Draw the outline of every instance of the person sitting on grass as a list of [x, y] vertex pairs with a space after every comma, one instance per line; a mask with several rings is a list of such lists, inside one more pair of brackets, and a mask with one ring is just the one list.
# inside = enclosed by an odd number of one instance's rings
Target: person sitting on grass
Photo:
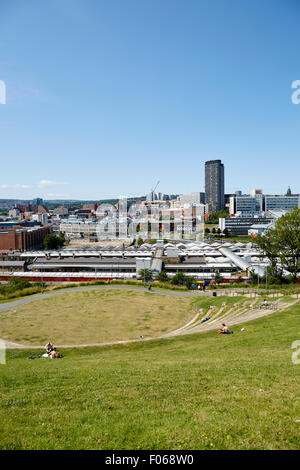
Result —
[[265, 299], [263, 303], [264, 308], [265, 307], [269, 306], [269, 304], [267, 300]]
[[45, 345], [45, 349], [48, 354], [54, 349], [53, 345], [49, 342]]
[[222, 324], [223, 328], [218, 330], [218, 334], [232, 334], [233, 332], [234, 331], [229, 331], [227, 326], [224, 323]]
[[223, 333], [228, 334], [228, 328], [223, 322], [222, 327], [223, 325], [222, 332]]

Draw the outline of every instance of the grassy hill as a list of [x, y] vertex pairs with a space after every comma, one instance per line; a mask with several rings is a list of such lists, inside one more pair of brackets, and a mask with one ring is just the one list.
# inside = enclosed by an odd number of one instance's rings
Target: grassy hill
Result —
[[234, 335], [224, 336], [211, 332], [148, 342], [143, 342], [98, 348], [66, 349], [64, 358], [55, 360], [43, 359], [28, 360], [28, 356], [37, 354], [36, 350], [13, 350], [7, 352], [7, 365], [0, 365], [0, 448], [5, 449], [268, 449], [300, 449], [300, 365], [291, 363], [292, 343], [300, 338], [299, 320], [300, 304], [285, 311], [241, 325], [247, 329], [241, 333], [240, 327], [234, 326]]
[[118, 341], [138, 338], [142, 335], [150, 337], [157, 336], [180, 327], [189, 321], [195, 315], [196, 307], [193, 308], [191, 298], [177, 297], [158, 295], [136, 290], [115, 290], [109, 289], [71, 292], [64, 292], [57, 291], [57, 295], [38, 300], [0, 313], [0, 338], [28, 345], [45, 345], [49, 339], [56, 344], [89, 344]]

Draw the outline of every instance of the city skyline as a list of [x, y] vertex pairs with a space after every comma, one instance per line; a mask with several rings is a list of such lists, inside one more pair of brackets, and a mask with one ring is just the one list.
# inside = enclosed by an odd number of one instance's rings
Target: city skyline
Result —
[[[129, 196], [125, 195], [113, 195], [112, 197], [94, 198], [83, 198], [69, 197], [71, 198], [57, 197], [52, 198], [50, 197], [44, 197], [38, 193], [31, 197], [26, 198], [16, 197], [0, 197], [0, 201], [5, 200], [27, 201], [31, 202], [35, 200], [40, 198], [44, 201], [84, 201], [93, 201], [126, 199], [147, 198], [148, 195], [146, 193], [142, 194], [133, 194]], [[295, 191], [288, 185], [282, 193], [270, 192], [265, 192], [263, 188], [259, 188], [264, 196], [283, 196], [287, 195], [288, 190], [291, 190], [291, 195], [299, 195], [300, 193]], [[234, 192], [224, 192], [224, 195], [229, 195], [238, 196], [239, 194], [243, 196], [251, 196], [251, 192], [255, 189], [259, 189], [253, 186], [248, 188], [245, 192], [241, 190], [235, 189]], [[205, 194], [205, 188], [201, 191], [191, 191], [184, 193], [181, 192], [167, 193], [164, 191], [160, 191], [153, 193], [156, 194], [162, 193], [161, 194], [169, 196], [178, 196], [190, 195], [195, 193], [199, 193]]]

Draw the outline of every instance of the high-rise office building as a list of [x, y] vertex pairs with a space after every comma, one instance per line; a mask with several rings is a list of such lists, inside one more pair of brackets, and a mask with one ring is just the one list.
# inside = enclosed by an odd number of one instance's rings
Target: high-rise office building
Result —
[[221, 160], [211, 160], [205, 162], [205, 201], [209, 206], [211, 212], [215, 212], [224, 209], [224, 166], [221, 162]]

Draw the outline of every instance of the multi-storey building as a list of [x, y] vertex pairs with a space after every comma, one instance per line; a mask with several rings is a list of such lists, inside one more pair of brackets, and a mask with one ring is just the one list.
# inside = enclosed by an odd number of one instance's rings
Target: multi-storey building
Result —
[[289, 211], [296, 207], [300, 208], [300, 195], [290, 196], [270, 195], [266, 195], [265, 198], [265, 211], [274, 210], [284, 210]]
[[253, 214], [261, 212], [263, 209], [263, 198], [262, 194], [258, 194], [254, 196], [242, 195], [244, 196], [237, 196], [235, 199], [235, 213], [249, 214]]
[[265, 212], [272, 211], [289, 211], [296, 207], [300, 207], [300, 195], [263, 195], [262, 190], [253, 190], [251, 195], [246, 195], [231, 197], [230, 200], [229, 209], [230, 215], [236, 214], [247, 215], [261, 214], [264, 210]]
[[211, 160], [205, 162], [205, 201], [209, 206], [211, 212], [215, 212], [224, 209], [224, 166], [221, 162], [221, 160]]
[[219, 227], [222, 232], [226, 229], [230, 233], [233, 235], [248, 235], [248, 230], [250, 230], [254, 224], [255, 226], [262, 225], [267, 225], [275, 221], [273, 217], [257, 216], [250, 215], [248, 216], [233, 217], [223, 218], [219, 218]]
[[46, 235], [52, 233], [52, 227], [48, 225], [42, 227], [38, 226], [26, 227], [20, 227], [8, 228], [0, 230], [0, 250], [15, 250], [24, 251], [41, 248], [43, 244], [43, 241]]

